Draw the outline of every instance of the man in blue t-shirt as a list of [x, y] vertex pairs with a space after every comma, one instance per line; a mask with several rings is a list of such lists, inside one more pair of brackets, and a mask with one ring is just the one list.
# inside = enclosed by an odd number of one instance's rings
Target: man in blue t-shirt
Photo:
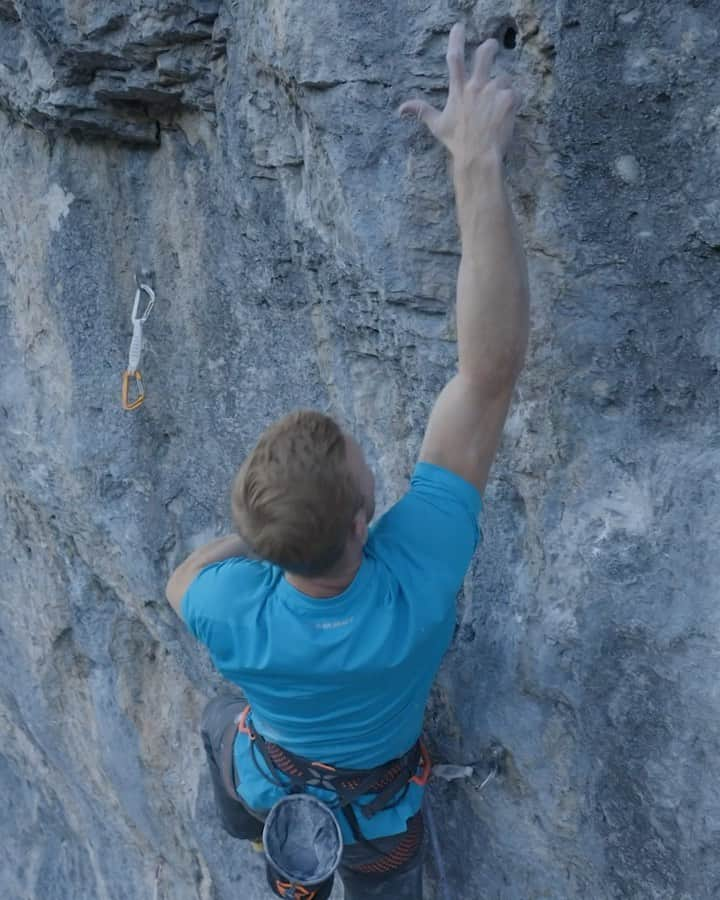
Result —
[[[503, 159], [512, 134], [516, 99], [506, 75], [490, 76], [498, 42], [488, 40], [477, 49], [471, 73], [465, 76], [463, 28], [454, 26], [449, 43], [450, 96], [442, 113], [419, 100], [406, 102], [400, 112], [418, 116], [451, 152], [462, 248], [457, 295], [459, 370], [442, 392], [433, 410], [408, 492], [374, 524], [374, 480], [359, 444], [330, 418], [312, 410], [292, 413], [265, 431], [239, 471], [231, 491], [235, 534], [195, 551], [170, 577], [167, 597], [194, 635], [208, 647], [217, 670], [243, 690], [249, 706], [235, 696], [216, 697], [204, 711], [202, 729], [216, 800], [224, 827], [234, 836], [257, 841], [269, 809], [286, 793], [303, 788], [334, 808], [345, 842], [341, 871], [347, 900], [369, 898], [421, 899], [422, 796], [430, 764], [418, 740], [430, 687], [453, 633], [456, 596], [478, 541], [481, 498], [525, 353], [528, 329], [528, 290], [525, 258], [503, 181]], [[276, 878], [270, 884], [280, 897], [287, 888]]]

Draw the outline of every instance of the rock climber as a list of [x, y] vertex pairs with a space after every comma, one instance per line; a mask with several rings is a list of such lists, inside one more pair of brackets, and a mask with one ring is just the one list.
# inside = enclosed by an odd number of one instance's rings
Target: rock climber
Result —
[[[489, 39], [480, 45], [466, 74], [464, 28], [455, 25], [448, 44], [449, 94], [442, 112], [419, 99], [403, 103], [399, 113], [418, 117], [450, 152], [462, 251], [457, 284], [458, 370], [434, 403], [408, 492], [374, 524], [374, 478], [357, 441], [328, 416], [314, 411], [294, 411], [265, 430], [237, 474], [230, 494], [235, 532], [195, 551], [174, 571], [167, 585], [167, 598], [193, 634], [207, 646], [217, 670], [242, 689], [249, 706], [235, 695], [215, 697], [204, 710], [201, 728], [218, 810], [224, 828], [234, 837], [258, 842], [267, 811], [286, 792], [303, 788], [335, 806], [345, 845], [340, 871], [347, 899], [421, 900], [422, 895], [423, 793], [430, 762], [419, 740], [429, 689], [453, 634], [456, 598], [479, 539], [481, 498], [527, 349], [529, 295], [526, 260], [504, 180], [504, 158], [513, 134], [517, 97], [506, 74], [491, 75], [499, 44]], [[292, 895], [321, 898], [330, 890]], [[277, 880], [270, 886], [282, 897], [285, 887]]]

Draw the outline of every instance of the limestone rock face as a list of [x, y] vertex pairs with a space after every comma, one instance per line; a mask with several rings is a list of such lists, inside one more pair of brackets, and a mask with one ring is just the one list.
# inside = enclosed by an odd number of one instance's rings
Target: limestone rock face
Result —
[[215, 109], [214, 92], [218, 61], [224, 60], [225, 40], [221, 30], [215, 30], [220, 0], [207, 0], [129, 4], [119, 0], [99, 4], [40, 2], [23, 4], [18, 0], [5, 0], [0, 5], [0, 19], [3, 29], [0, 75], [0, 105], [15, 112], [25, 122], [52, 134], [57, 132], [85, 137], [99, 136], [136, 144], [158, 145], [161, 123], [179, 110], [203, 110], [210, 118]]
[[[458, 627], [429, 708], [426, 730], [438, 759], [483, 768], [494, 745], [502, 748], [503, 771], [481, 793], [467, 780], [435, 785], [430, 792], [452, 897], [695, 900], [716, 896], [720, 879], [719, 511], [718, 365], [720, 361], [720, 62], [717, 4], [709, 0], [455, 2], [155, 0], [0, 0], [0, 560], [0, 656], [2, 896], [9, 900], [258, 899], [265, 895], [260, 859], [224, 836], [214, 820], [197, 723], [202, 706], [223, 684], [162, 598], [167, 573], [194, 545], [228, 528], [228, 484], [262, 426], [291, 408], [311, 405], [333, 413], [358, 435], [377, 473], [380, 510], [404, 490], [432, 402], [456, 363], [453, 297], [459, 249], [445, 155], [417, 123], [399, 120], [395, 108], [411, 95], [444, 101], [446, 36], [453, 21], [464, 19], [471, 44], [492, 33], [503, 42], [500, 64], [513, 73], [525, 97], [508, 176], [529, 252], [533, 297], [533, 344], [485, 499], [484, 539], [458, 604]], [[150, 270], [158, 298], [145, 330], [146, 403], [132, 414], [119, 409], [120, 376], [126, 364], [135, 274]], [[426, 897], [443, 897], [429, 858]]]

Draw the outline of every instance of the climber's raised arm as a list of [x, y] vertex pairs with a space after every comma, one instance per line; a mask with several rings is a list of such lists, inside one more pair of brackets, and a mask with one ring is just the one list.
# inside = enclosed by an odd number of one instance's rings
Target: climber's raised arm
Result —
[[440, 394], [430, 418], [419, 458], [457, 473], [482, 491], [497, 449], [515, 383], [524, 361], [528, 332], [528, 285], [526, 259], [504, 182], [503, 159], [513, 132], [516, 98], [507, 75], [491, 76], [491, 70], [499, 45], [490, 39], [477, 48], [471, 77], [466, 78], [464, 66], [464, 30], [457, 24], [451, 31], [447, 56], [450, 78], [448, 101], [442, 112], [417, 99], [402, 105], [401, 114], [416, 114], [451, 153], [462, 253], [457, 286], [457, 329], [459, 349], [459, 371]]

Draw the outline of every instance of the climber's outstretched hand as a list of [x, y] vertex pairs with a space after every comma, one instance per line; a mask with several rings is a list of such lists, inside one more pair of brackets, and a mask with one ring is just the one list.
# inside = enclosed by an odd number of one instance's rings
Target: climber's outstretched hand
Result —
[[490, 76], [498, 48], [497, 41], [487, 40], [477, 49], [470, 78], [466, 78], [464, 63], [464, 30], [457, 24], [450, 33], [447, 57], [450, 75], [449, 96], [442, 112], [419, 100], [408, 101], [399, 112], [418, 116], [451, 152], [462, 253], [458, 275], [457, 300], [458, 371], [441, 393], [431, 413], [419, 459], [448, 470], [483, 490], [498, 446], [516, 380], [524, 361], [528, 331], [528, 280], [524, 252], [505, 185], [502, 160], [513, 134], [516, 97], [507, 75]]
[[456, 172], [473, 168], [476, 162], [483, 162], [488, 156], [503, 157], [512, 137], [517, 99], [508, 75], [503, 73], [492, 78], [491, 71], [499, 46], [495, 39], [487, 40], [477, 48], [470, 78], [466, 77], [464, 60], [465, 52], [464, 26], [456, 23], [450, 32], [447, 55], [449, 74], [449, 92], [446, 106], [441, 112], [423, 100], [411, 100], [403, 103], [399, 110], [401, 115], [416, 115], [447, 148], [452, 155]]

